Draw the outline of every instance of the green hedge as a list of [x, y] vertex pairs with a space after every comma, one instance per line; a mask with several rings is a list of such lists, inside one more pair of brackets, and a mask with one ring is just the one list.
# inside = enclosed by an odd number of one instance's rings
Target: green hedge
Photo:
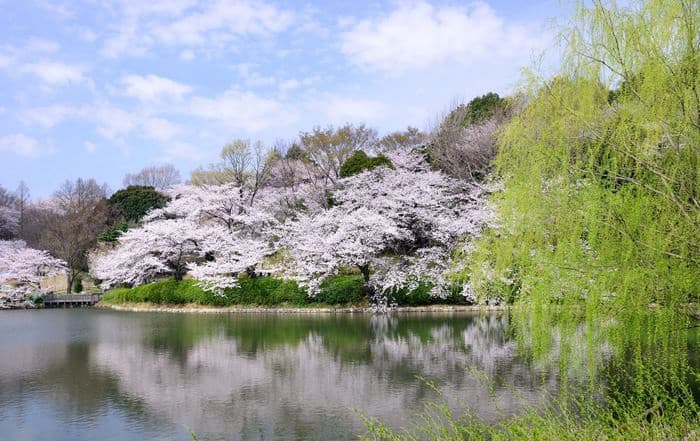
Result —
[[431, 285], [422, 283], [414, 290], [410, 291], [406, 288], [396, 289], [388, 294], [389, 299], [389, 303], [394, 303], [398, 305], [413, 306], [420, 306], [436, 304], [461, 304], [465, 305], [469, 303], [461, 293], [461, 287], [455, 287], [451, 289], [449, 295], [444, 298], [435, 297], [430, 294]]
[[[320, 292], [314, 297], [307, 296], [307, 292], [293, 281], [264, 277], [252, 278], [244, 277], [239, 280], [239, 287], [226, 289], [221, 296], [203, 290], [195, 280], [184, 280], [179, 282], [171, 279], [163, 280], [131, 288], [115, 288], [104, 294], [103, 302], [112, 304], [125, 303], [185, 304], [190, 303], [215, 306], [248, 305], [274, 306], [281, 305], [303, 306], [326, 305], [356, 305], [366, 303], [367, 299], [362, 275], [341, 275], [327, 278], [321, 286]], [[404, 289], [397, 290], [390, 294], [390, 301], [400, 305], [414, 306], [443, 303], [452, 304], [464, 304], [464, 298], [457, 292], [445, 299], [441, 299], [430, 296], [428, 285], [420, 285], [418, 289], [411, 291]]]
[[305, 290], [292, 281], [266, 277], [239, 279], [239, 287], [225, 289], [223, 295], [216, 295], [200, 288], [195, 280], [184, 280], [179, 282], [170, 279], [130, 288], [116, 288], [106, 292], [103, 299], [105, 303], [149, 302], [159, 304], [179, 304], [192, 303], [218, 306], [241, 305], [257, 305], [272, 306], [285, 304], [299, 306], [318, 304], [358, 304], [364, 301], [362, 277], [357, 275], [331, 277], [324, 282], [321, 288], [321, 292], [312, 298], [308, 297]]

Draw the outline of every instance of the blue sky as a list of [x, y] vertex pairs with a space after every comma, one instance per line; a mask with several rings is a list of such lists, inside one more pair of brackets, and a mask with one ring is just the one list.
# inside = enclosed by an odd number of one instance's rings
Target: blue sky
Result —
[[290, 138], [317, 125], [365, 122], [383, 133], [411, 126], [425, 128], [452, 103], [491, 91], [506, 94], [516, 86], [521, 69], [552, 44], [551, 18], [562, 19], [564, 8], [556, 1], [529, 2], [343, 1], [298, 2], [162, 0], [89, 0], [60, 3], [47, 0], [0, 0], [0, 185], [13, 190], [24, 179], [35, 197], [49, 196], [64, 180], [91, 176], [117, 190], [124, 175], [150, 165], [173, 163], [186, 179], [193, 168], [216, 160], [220, 146], [234, 138], [259, 139], [267, 143]]

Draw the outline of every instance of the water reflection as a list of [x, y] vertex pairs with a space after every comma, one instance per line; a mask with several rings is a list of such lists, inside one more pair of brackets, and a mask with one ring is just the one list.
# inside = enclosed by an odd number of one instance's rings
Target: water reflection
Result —
[[[485, 418], [491, 420], [542, 400], [543, 392], [555, 392], [559, 386], [558, 370], [527, 362], [517, 354], [514, 340], [509, 335], [509, 318], [506, 314], [478, 315], [429, 315], [379, 316], [316, 315], [312, 316], [133, 314], [94, 310], [15, 311], [0, 313], [0, 419], [0, 433], [8, 439], [48, 440], [89, 439], [189, 439], [186, 427], [191, 427], [204, 439], [352, 439], [363, 427], [351, 409], [356, 408], [397, 427], [419, 410], [423, 399], [436, 399], [435, 392], [417, 377], [423, 377], [435, 382], [447, 396], [473, 407]], [[496, 382], [492, 392], [469, 371], [473, 369], [485, 372]]]

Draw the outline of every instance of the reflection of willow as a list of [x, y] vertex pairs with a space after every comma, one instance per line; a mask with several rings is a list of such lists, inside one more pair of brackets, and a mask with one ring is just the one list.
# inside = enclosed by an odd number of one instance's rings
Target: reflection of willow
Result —
[[[589, 406], [590, 397], [607, 404], [603, 406], [615, 415], [622, 412], [649, 416], [671, 411], [698, 415], [700, 399], [700, 364], [697, 360], [700, 335], [693, 327], [688, 316], [671, 307], [654, 309], [633, 307], [620, 308], [612, 315], [590, 310], [585, 316], [576, 312], [579, 308], [569, 311], [554, 307], [522, 307], [513, 314], [512, 324], [520, 353], [536, 363], [547, 363], [555, 353], [561, 378], [562, 397], [569, 397], [563, 403]], [[581, 379], [588, 380], [586, 385], [581, 383]]]

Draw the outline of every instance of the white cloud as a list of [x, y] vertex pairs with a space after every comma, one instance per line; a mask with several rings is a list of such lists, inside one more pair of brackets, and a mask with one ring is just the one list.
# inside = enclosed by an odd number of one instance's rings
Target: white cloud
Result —
[[25, 51], [37, 53], [54, 53], [60, 49], [60, 45], [54, 41], [44, 39], [35, 37], [32, 37], [26, 42], [23, 50]]
[[284, 92], [295, 89], [299, 88], [302, 84], [301, 82], [295, 79], [290, 79], [282, 82], [279, 86], [280, 91]]
[[293, 22], [293, 14], [263, 2], [243, 0], [219, 0], [198, 5], [189, 2], [154, 1], [156, 2], [127, 1], [124, 5], [122, 19], [115, 29], [114, 33], [106, 42], [101, 52], [107, 57], [116, 58], [122, 55], [142, 55], [155, 45], [189, 47], [225, 48], [242, 35], [267, 36], [283, 31]]
[[200, 161], [203, 157], [201, 150], [191, 144], [183, 142], [174, 142], [166, 145], [163, 149], [163, 153], [159, 160], [166, 162], [174, 160], [182, 159], [194, 161]]
[[380, 119], [383, 115], [386, 107], [381, 102], [369, 99], [341, 97], [330, 97], [317, 105], [333, 124], [341, 124], [347, 122], [365, 122]]
[[26, 64], [20, 69], [24, 72], [35, 76], [48, 86], [59, 86], [74, 83], [81, 83], [85, 78], [84, 74], [85, 68], [81, 66], [67, 64], [60, 62], [46, 62], [41, 62]]
[[7, 152], [26, 157], [37, 157], [42, 153], [37, 140], [22, 134], [11, 134], [13, 135], [0, 136], [0, 152]]
[[182, 129], [177, 125], [163, 118], [157, 117], [152, 117], [144, 120], [141, 125], [146, 134], [153, 139], [160, 141], [167, 141], [182, 132]]
[[502, 57], [506, 58], [521, 57], [544, 47], [547, 36], [526, 27], [507, 25], [488, 4], [478, 3], [470, 7], [446, 6], [434, 6], [423, 1], [402, 3], [387, 16], [359, 21], [341, 35], [341, 49], [351, 62], [367, 70], [394, 73], [429, 67], [439, 63], [454, 62], [469, 64], [481, 59]]
[[277, 81], [273, 76], [264, 76], [258, 73], [255, 69], [257, 65], [250, 63], [241, 63], [231, 67], [238, 73], [238, 75], [242, 78], [245, 85], [252, 87], [263, 86], [269, 86], [274, 85]]
[[84, 108], [82, 118], [92, 120], [96, 125], [96, 132], [105, 138], [116, 142], [120, 140], [138, 126], [137, 117], [133, 114], [122, 109], [113, 106], [105, 103]]
[[80, 27], [79, 27], [74, 30], [76, 31], [79, 38], [84, 41], [90, 43], [94, 42], [98, 37], [97, 33], [92, 30], [88, 28]]
[[10, 67], [13, 63], [13, 58], [7, 55], [1, 54], [0, 55], [0, 69], [4, 69]]
[[236, 89], [232, 89], [215, 98], [195, 97], [190, 102], [188, 113], [194, 116], [219, 122], [224, 124], [230, 129], [239, 129], [249, 131], [258, 131], [267, 128], [289, 125], [297, 120], [297, 116], [294, 110], [275, 100], [259, 96], [251, 92], [243, 92]]
[[194, 59], [195, 55], [194, 51], [188, 49], [183, 51], [182, 51], [179, 56], [182, 61], [190, 61]]
[[177, 82], [170, 79], [154, 75], [138, 76], [140, 75], [129, 75], [121, 78], [121, 83], [126, 87], [125, 94], [143, 101], [154, 101], [165, 97], [178, 99], [191, 92], [192, 88], [188, 85]]
[[84, 143], [84, 147], [85, 151], [89, 154], [93, 154], [96, 150], [96, 145], [93, 143], [89, 141], [85, 141]]
[[37, 124], [43, 128], [48, 129], [53, 127], [72, 116], [78, 116], [79, 111], [71, 107], [60, 105], [50, 105], [52, 106], [35, 107], [22, 110], [19, 115], [21, 120], [25, 123]]

